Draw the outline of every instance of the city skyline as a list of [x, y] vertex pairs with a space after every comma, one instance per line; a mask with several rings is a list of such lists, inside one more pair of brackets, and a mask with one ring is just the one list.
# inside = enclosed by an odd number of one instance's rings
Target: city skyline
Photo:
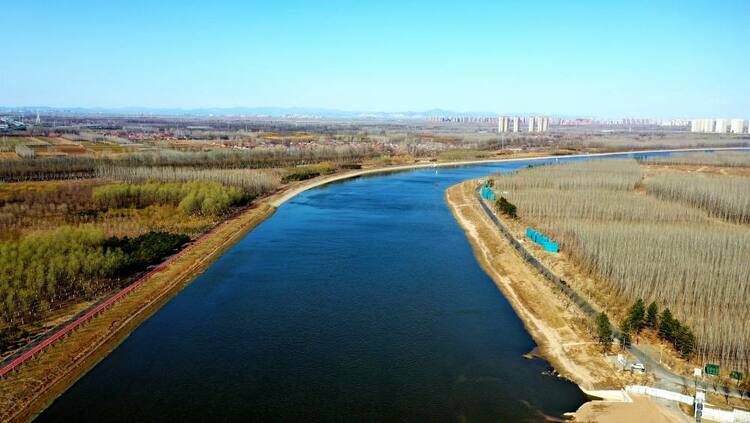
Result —
[[370, 5], [335, 2], [317, 6], [297, 1], [270, 4], [222, 2], [208, 6], [184, 7], [176, 3], [103, 5], [82, 0], [64, 4], [41, 2], [9, 9], [0, 35], [15, 42], [4, 45], [4, 55], [14, 59], [0, 62], [0, 105], [25, 108], [35, 106], [101, 108], [221, 108], [244, 107], [307, 108], [377, 112], [424, 111], [434, 109], [579, 116], [610, 118], [633, 116], [663, 119], [711, 117], [746, 118], [750, 115], [750, 87], [744, 74], [750, 63], [743, 40], [750, 39], [750, 30], [745, 23], [750, 13], [750, 3], [735, 1], [718, 5], [701, 1], [653, 5], [643, 2], [616, 4], [543, 2], [536, 4], [474, 2], [457, 7], [442, 2]]

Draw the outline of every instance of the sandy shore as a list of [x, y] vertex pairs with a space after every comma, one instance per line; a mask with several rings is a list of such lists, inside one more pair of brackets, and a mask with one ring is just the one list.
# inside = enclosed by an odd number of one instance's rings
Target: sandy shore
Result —
[[[623, 153], [599, 153], [563, 156], [546, 156], [505, 158], [451, 162], [427, 163], [357, 170], [331, 175], [292, 185], [286, 189], [258, 200], [245, 212], [221, 224], [216, 232], [187, 254], [172, 263], [145, 284], [104, 311], [83, 326], [49, 347], [5, 377], [0, 390], [0, 421], [27, 421], [33, 417], [121, 343], [136, 328], [206, 268], [227, 249], [264, 220], [272, 215], [278, 207], [302, 192], [329, 183], [365, 175], [423, 168], [470, 165], [570, 157], [604, 157]], [[573, 380], [596, 382], [597, 378], [587, 367], [567, 358], [565, 345], [570, 334], [561, 332], [530, 313], [523, 321], [533, 323], [532, 335], [541, 339], [539, 333], [545, 336], [548, 353], [556, 367], [565, 369]], [[504, 280], [498, 275], [497, 284], [509, 292], [514, 283], [512, 279]], [[637, 151], [641, 153], [659, 151], [699, 151], [704, 149], [677, 149], [671, 150]]]

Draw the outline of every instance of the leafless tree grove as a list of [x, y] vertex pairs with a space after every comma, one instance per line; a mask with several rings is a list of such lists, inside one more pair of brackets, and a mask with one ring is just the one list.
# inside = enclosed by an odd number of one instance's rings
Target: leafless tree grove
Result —
[[719, 216], [733, 222], [746, 222], [750, 211], [750, 178], [725, 176], [707, 177], [700, 175], [672, 175], [649, 178], [642, 183], [642, 174], [636, 160], [604, 160], [529, 168], [495, 179], [495, 189], [518, 207], [519, 216], [552, 236], [588, 270], [601, 276], [610, 285], [602, 288], [632, 301], [638, 298], [656, 302], [675, 311], [678, 317], [694, 329], [698, 339], [698, 354], [705, 359], [717, 360], [747, 369], [750, 361], [750, 272], [750, 229], [745, 225], [724, 223], [711, 216]]

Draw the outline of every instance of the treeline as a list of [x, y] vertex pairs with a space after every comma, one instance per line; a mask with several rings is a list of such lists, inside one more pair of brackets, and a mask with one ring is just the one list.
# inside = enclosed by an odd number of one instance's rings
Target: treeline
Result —
[[336, 172], [336, 167], [328, 162], [324, 162], [313, 165], [309, 165], [288, 169], [288, 174], [282, 178], [282, 182], [285, 183], [310, 179], [322, 175], [330, 174]]
[[616, 296], [648, 298], [668, 307], [677, 315], [689, 321], [696, 332], [700, 352], [705, 359], [716, 358], [729, 362], [741, 362], [747, 360], [750, 335], [750, 327], [747, 322], [750, 268], [746, 263], [750, 253], [750, 231], [725, 227], [719, 224], [695, 223], [690, 225], [667, 223], [590, 222], [575, 220], [563, 220], [556, 223], [542, 226], [566, 246], [586, 269], [609, 282], [604, 286]]
[[189, 237], [185, 235], [162, 232], [149, 232], [134, 238], [126, 237], [112, 237], [105, 240], [102, 244], [105, 251], [122, 251], [125, 255], [125, 260], [121, 262], [117, 270], [117, 276], [125, 276], [134, 272], [145, 269], [147, 266], [160, 261], [167, 255], [175, 251], [184, 244], [190, 241]]
[[661, 165], [700, 165], [730, 167], [750, 167], [750, 153], [742, 151], [734, 151], [730, 152], [702, 153], [692, 153], [680, 155], [673, 155], [665, 157], [661, 156], [650, 157], [642, 161], [643, 164], [652, 165], [650, 164]]
[[32, 227], [38, 228], [47, 225], [58, 225], [61, 220], [70, 221], [83, 217], [92, 209], [92, 190], [94, 183], [81, 181], [81, 182], [62, 184], [28, 184], [12, 186], [9, 184], [4, 186], [0, 185], [0, 240], [14, 238], [25, 228]]
[[381, 155], [378, 151], [369, 146], [322, 146], [311, 148], [285, 147], [278, 148], [226, 149], [204, 152], [182, 152], [174, 150], [161, 150], [155, 153], [139, 153], [117, 158], [102, 159], [101, 166], [127, 166], [131, 167], [148, 166], [166, 166], [189, 167], [200, 169], [217, 168], [224, 169], [247, 168], [274, 168], [313, 164], [326, 161], [337, 162], [357, 161]]
[[90, 208], [91, 204], [92, 190], [95, 183], [88, 181], [80, 181], [75, 183], [45, 184], [29, 184], [16, 186], [6, 189], [0, 185], [0, 215], [21, 213], [36, 214], [66, 212], [76, 212]]
[[216, 169], [262, 169], [292, 167], [326, 162], [343, 163], [358, 161], [379, 156], [382, 152], [370, 146], [323, 146], [311, 148], [283, 147], [274, 148], [227, 149], [204, 152], [185, 152], [169, 149], [162, 149], [155, 152], [143, 152], [120, 156], [93, 158], [71, 156], [14, 160], [8, 159], [0, 160], [0, 181], [9, 182], [88, 178], [93, 177], [98, 173], [110, 174], [119, 172], [123, 168], [156, 167], [190, 168], [199, 170]]
[[95, 159], [82, 157], [51, 157], [47, 158], [9, 159], [0, 160], [0, 181], [9, 182], [32, 181], [37, 181], [59, 179], [75, 179], [90, 178], [95, 176], [96, 164]]
[[105, 238], [102, 231], [88, 227], [74, 227], [64, 226], [54, 230], [34, 233], [15, 241], [0, 242], [0, 331], [6, 333], [17, 332], [17, 326], [27, 321], [34, 319], [67, 300], [90, 296], [117, 283], [118, 280], [159, 261], [176, 250], [190, 239], [186, 236], [159, 232], [151, 232], [135, 238]]
[[644, 301], [639, 298], [630, 308], [627, 315], [620, 326], [622, 334], [622, 342], [624, 346], [629, 346], [631, 342], [631, 338], [633, 334], [638, 335], [645, 329], [649, 329], [653, 331], [663, 340], [671, 343], [675, 350], [684, 358], [686, 358], [693, 354], [696, 348], [696, 337], [690, 328], [674, 317], [669, 308], [665, 308], [660, 315], [657, 304], [653, 302], [646, 308]]
[[[635, 160], [604, 160], [597, 162], [524, 168], [511, 176], [495, 177], [495, 188], [518, 208], [517, 213], [528, 223], [548, 232], [570, 252], [582, 269], [602, 281], [603, 294], [598, 297], [606, 303], [617, 298], [643, 298], [669, 308], [672, 315], [683, 320], [672, 332], [664, 332], [665, 339], [679, 343], [686, 338], [677, 330], [688, 324], [696, 339], [695, 353], [705, 360], [718, 360], [744, 367], [750, 362], [750, 327], [747, 323], [750, 269], [746, 261], [750, 254], [750, 232], [743, 226], [728, 225], [710, 218], [706, 211], [686, 205], [687, 201], [671, 201], [632, 191], [639, 186], [642, 175]], [[748, 178], [742, 178], [735, 188], [729, 177], [703, 178], [687, 174], [673, 177], [685, 181], [685, 191], [715, 196], [734, 190], [737, 197], [730, 201], [740, 209], [750, 210], [750, 205], [740, 206], [750, 198]], [[651, 194], [657, 182], [648, 177], [643, 183]], [[727, 187], [719, 186], [727, 178]]]
[[133, 207], [145, 207], [155, 204], [169, 204], [176, 205], [180, 211], [186, 214], [220, 215], [232, 207], [246, 203], [247, 197], [245, 193], [238, 188], [224, 186], [217, 182], [195, 181], [186, 183], [111, 184], [97, 187], [93, 189], [93, 202], [96, 207], [106, 209]]
[[631, 159], [610, 159], [606, 160], [574, 162], [562, 164], [551, 164], [526, 168], [510, 174], [500, 174], [494, 179], [498, 190], [511, 192], [524, 189], [582, 190], [601, 189], [623, 191], [632, 190], [641, 182], [642, 174], [640, 167], [636, 161]]
[[512, 191], [507, 195], [523, 212], [524, 217], [542, 221], [546, 224], [553, 225], [561, 219], [584, 219], [588, 221], [655, 222], [694, 222], [705, 221], [706, 213], [691, 207], [686, 207], [680, 204], [661, 200], [652, 196], [647, 196], [634, 192], [600, 189], [576, 189], [573, 195], [567, 195], [565, 201], [560, 200], [561, 195], [565, 195], [560, 189], [548, 188], [533, 188]]
[[212, 181], [240, 188], [246, 192], [251, 199], [272, 191], [280, 185], [282, 170], [270, 169], [201, 169], [186, 167], [100, 167], [96, 173], [101, 177], [131, 182], [155, 181], [176, 182]]

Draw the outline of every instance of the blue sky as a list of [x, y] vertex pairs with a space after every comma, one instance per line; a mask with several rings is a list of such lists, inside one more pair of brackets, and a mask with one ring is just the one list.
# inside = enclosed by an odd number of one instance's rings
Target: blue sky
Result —
[[400, 111], [439, 108], [462, 111], [531, 112], [612, 117], [635, 116], [660, 117], [722, 116], [750, 118], [750, 1], [462, 1], [210, 1], [43, 1], [13, 2], [2, 0], [0, 75], [0, 106], [116, 107], [220, 107], [253, 106], [310, 107], [371, 111]]

